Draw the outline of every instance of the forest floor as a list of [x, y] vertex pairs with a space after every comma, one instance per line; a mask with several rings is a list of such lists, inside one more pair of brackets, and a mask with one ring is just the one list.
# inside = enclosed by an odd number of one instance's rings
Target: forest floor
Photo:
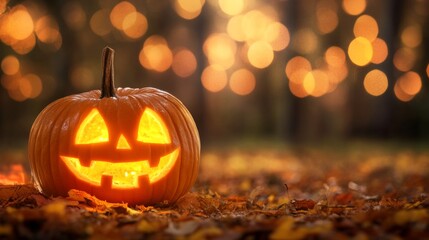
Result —
[[138, 206], [132, 207], [119, 203], [107, 203], [77, 190], [70, 191], [68, 197], [49, 197], [38, 193], [31, 184], [0, 186], [0, 239], [304, 239], [429, 239], [429, 148], [403, 144], [355, 143], [328, 147], [267, 146], [213, 147], [203, 151], [199, 178], [192, 191], [171, 205], [161, 203], [155, 206]]

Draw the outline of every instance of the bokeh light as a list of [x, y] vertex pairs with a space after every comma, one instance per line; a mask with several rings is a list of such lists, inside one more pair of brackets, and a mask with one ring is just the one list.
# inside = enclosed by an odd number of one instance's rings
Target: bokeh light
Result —
[[346, 60], [346, 56], [345, 53], [342, 48], [336, 46], [332, 46], [328, 48], [325, 53], [325, 60], [330, 66], [335, 67], [340, 67], [345, 64]]
[[358, 15], [362, 13], [365, 9], [367, 4], [366, 1], [367, 0], [343, 0], [342, 2], [342, 6], [345, 12], [350, 15]]
[[269, 43], [274, 51], [279, 51], [283, 50], [289, 45], [290, 39], [290, 35], [288, 30], [287, 27], [279, 22], [271, 22], [267, 27], [264, 34], [264, 40]]
[[311, 29], [307, 28], [305, 28], [298, 30], [294, 35], [292, 44], [294, 49], [301, 54], [310, 54], [314, 52], [318, 47], [318, 39], [316, 34]]
[[174, 4], [174, 8], [177, 14], [184, 19], [190, 20], [195, 18], [199, 16], [205, 3], [205, 0], [175, 0]]
[[100, 36], [105, 36], [110, 33], [113, 29], [108, 17], [110, 12], [106, 9], [101, 9], [97, 11], [91, 16], [90, 22], [89, 22], [91, 30], [96, 34]]
[[408, 26], [402, 31], [401, 36], [401, 40], [403, 44], [407, 47], [412, 48], [414, 48], [420, 45], [422, 41], [422, 29], [420, 25], [411, 25], [409, 26]]
[[137, 39], [143, 36], [146, 32], [148, 28], [148, 23], [146, 17], [142, 14], [138, 12], [132, 12], [127, 15], [124, 18], [122, 23], [122, 27], [124, 34], [128, 37], [132, 39]]
[[373, 96], [379, 96], [383, 94], [387, 90], [388, 86], [388, 81], [387, 77], [385, 73], [377, 69], [374, 69], [367, 73], [364, 79], [363, 84], [365, 89], [367, 93]]
[[139, 57], [140, 64], [147, 69], [152, 70], [159, 72], [163, 72], [170, 68], [173, 60], [173, 55], [168, 45], [166, 40], [162, 37], [158, 35], [153, 35], [145, 40], [143, 47], [140, 52]]
[[339, 21], [335, 2], [331, 1], [325, 1], [327, 0], [323, 1], [319, 1], [319, 3], [317, 6], [316, 12], [317, 26], [318, 29], [321, 34], [327, 34], [332, 32], [337, 28]]
[[236, 43], [226, 34], [222, 33], [215, 33], [208, 36], [203, 45], [203, 49], [204, 53], [208, 59], [209, 63], [215, 65], [221, 65], [225, 69], [230, 68], [235, 62], [235, 56], [237, 49]]
[[257, 41], [250, 45], [247, 54], [248, 59], [251, 65], [255, 67], [260, 69], [268, 67], [272, 62], [274, 58], [274, 54], [271, 45], [264, 41]]
[[227, 80], [227, 75], [225, 70], [222, 66], [218, 65], [208, 65], [203, 71], [201, 76], [201, 80], [203, 87], [207, 90], [211, 92], [218, 92], [225, 88], [227, 84], [228, 78]]
[[173, 58], [172, 67], [174, 73], [180, 77], [185, 78], [190, 76], [196, 71], [197, 65], [197, 61], [194, 55], [190, 50], [186, 49], [181, 49], [175, 53]]
[[312, 69], [311, 63], [305, 58], [301, 56], [296, 56], [291, 59], [290, 59], [286, 65], [285, 71], [286, 75], [290, 81], [295, 83], [298, 84], [302, 84], [303, 81], [308, 72], [310, 72]]
[[377, 22], [374, 18], [368, 15], [363, 15], [356, 19], [353, 30], [355, 37], [363, 37], [367, 39], [372, 42], [374, 40], [375, 40], [378, 34], [379, 30]]
[[134, 5], [127, 1], [121, 1], [113, 7], [109, 15], [108, 14], [109, 18], [104, 18], [106, 19], [110, 19], [110, 21], [113, 26], [114, 27], [119, 30], [123, 30], [123, 24], [124, 20], [127, 16], [128, 15], [137, 11]]
[[5, 30], [10, 36], [11, 37], [16, 40], [24, 40], [30, 37], [30, 36], [33, 32], [34, 28], [34, 24], [33, 20], [26, 7], [22, 5], [21, 5], [14, 7], [8, 15], [5, 26]]
[[420, 76], [415, 72], [411, 71], [406, 73], [399, 77], [397, 81], [398, 85], [402, 91], [408, 95], [412, 96], [418, 94], [420, 91], [422, 87], [422, 82]]
[[372, 63], [377, 64], [383, 63], [387, 58], [388, 54], [388, 48], [386, 43], [383, 39], [379, 38], [377, 38], [372, 42], [373, 52], [373, 56], [371, 60]]
[[233, 16], [241, 13], [245, 7], [245, 1], [243, 0], [233, 0], [235, 1], [227, 0], [219, 0], [219, 6], [223, 13]]
[[87, 91], [92, 88], [93, 88], [96, 83], [96, 80], [93, 73], [92, 72], [88, 67], [82, 66], [78, 66], [73, 69], [70, 77], [72, 85], [76, 88], [82, 91]]
[[398, 49], [395, 53], [393, 57], [393, 63], [396, 68], [397, 69], [404, 72], [411, 70], [414, 67], [417, 60], [417, 56], [416, 52], [412, 49], [405, 47]]
[[239, 69], [232, 73], [231, 78], [230, 76], [229, 86], [232, 91], [237, 94], [242, 96], [250, 94], [255, 89], [256, 83], [255, 77], [252, 72], [248, 70], [243, 68], [244, 69]]
[[8, 75], [14, 75], [18, 73], [20, 69], [20, 63], [18, 59], [14, 56], [10, 55], [7, 55], [1, 62], [1, 68], [3, 72], [4, 73]]
[[354, 39], [353, 39], [348, 48], [348, 55], [351, 61], [358, 66], [364, 66], [370, 63], [371, 60], [373, 56], [373, 52], [372, 43], [367, 39], [363, 37], [358, 37]]

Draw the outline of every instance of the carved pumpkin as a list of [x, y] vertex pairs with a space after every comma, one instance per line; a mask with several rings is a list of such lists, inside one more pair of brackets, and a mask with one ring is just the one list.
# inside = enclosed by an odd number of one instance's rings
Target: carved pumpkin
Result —
[[152, 204], [166, 200], [173, 203], [191, 188], [196, 179], [199, 167], [200, 145], [197, 129], [191, 115], [182, 103], [169, 93], [153, 88], [132, 89], [128, 88], [114, 88], [113, 73], [113, 49], [105, 48], [103, 52], [103, 62], [104, 68], [102, 89], [65, 97], [50, 104], [39, 114], [31, 129], [28, 148], [32, 176], [40, 190], [47, 195], [66, 195], [70, 189], [83, 190], [101, 199], [113, 202], [126, 202], [130, 204]]

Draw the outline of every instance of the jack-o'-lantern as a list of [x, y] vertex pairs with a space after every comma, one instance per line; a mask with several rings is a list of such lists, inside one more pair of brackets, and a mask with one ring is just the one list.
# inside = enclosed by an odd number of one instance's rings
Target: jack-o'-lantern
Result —
[[200, 153], [200, 143], [197, 129], [191, 115], [182, 103], [169, 93], [153, 88], [142, 88], [138, 89], [124, 88], [115, 89], [113, 77], [113, 49], [105, 48], [103, 52], [103, 80], [102, 89], [64, 97], [48, 105], [38, 116], [31, 129], [28, 148], [32, 176], [40, 190], [47, 195], [66, 195], [70, 189], [83, 190], [103, 200], [133, 204], [152, 204], [162, 201], [174, 202], [191, 188], [196, 179], [198, 173]]

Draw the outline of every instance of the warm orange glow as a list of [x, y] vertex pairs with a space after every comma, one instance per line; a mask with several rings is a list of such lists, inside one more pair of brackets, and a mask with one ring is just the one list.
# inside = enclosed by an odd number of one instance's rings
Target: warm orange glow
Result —
[[305, 58], [301, 56], [296, 56], [289, 60], [286, 66], [285, 71], [286, 75], [289, 79], [291, 81], [297, 84], [302, 84], [303, 81], [307, 73], [311, 71], [312, 69], [311, 63]]
[[138, 131], [137, 140], [138, 141], [146, 143], [165, 144], [171, 143], [171, 140], [168, 129], [161, 117], [154, 111], [150, 108], [146, 108], [143, 113], [141, 118], [140, 118]]
[[259, 10], [252, 10], [248, 12], [243, 16], [241, 27], [241, 31], [244, 33], [246, 41], [250, 43], [254, 41], [258, 41], [259, 40], [263, 37], [267, 27], [273, 20], [274, 19], [270, 16]]
[[308, 73], [307, 73], [304, 79], [303, 83], [303, 87], [306, 92], [310, 95], [315, 97], [319, 97], [327, 93], [330, 85], [329, 80], [327, 75], [324, 71], [320, 70], [314, 70]]
[[130, 150], [131, 148], [128, 142], [123, 134], [121, 134], [118, 140], [116, 147], [116, 149]]
[[420, 45], [422, 41], [422, 29], [420, 25], [412, 25], [408, 26], [402, 31], [401, 36], [401, 40], [404, 45], [410, 48], [414, 48]]
[[174, 4], [174, 8], [177, 14], [181, 17], [185, 19], [190, 20], [195, 18], [199, 16], [204, 5], [205, 4], [205, 0], [175, 0]]
[[426, 73], [429, 79], [429, 63], [426, 68]]
[[12, 164], [8, 169], [8, 170], [2, 173], [0, 173], [0, 185], [9, 185], [24, 184], [27, 182], [26, 179], [26, 175], [23, 166], [20, 164]]
[[325, 53], [325, 61], [331, 66], [336, 67], [340, 67], [345, 64], [346, 58], [345, 52], [344, 52], [342, 48], [336, 46], [332, 46], [328, 48]]
[[247, 95], [251, 93], [255, 89], [256, 81], [254, 76], [253, 73], [246, 69], [239, 69], [232, 74], [230, 78], [229, 85], [231, 90], [235, 93], [239, 95]]
[[15, 56], [11, 55], [7, 55], [1, 62], [1, 68], [4, 73], [8, 75], [14, 75], [18, 73], [20, 69], [20, 63], [18, 59]]
[[228, 0], [219, 0], [219, 6], [222, 11], [226, 14], [233, 16], [234, 15], [240, 14], [243, 10], [245, 6], [244, 0], [232, 0], [234, 1]]
[[29, 37], [23, 40], [14, 41], [11, 45], [12, 49], [17, 53], [23, 55], [27, 54], [28, 53], [34, 49], [36, 42], [36, 38], [34, 34], [32, 32]]
[[205, 41], [203, 47], [204, 54], [206, 55], [210, 64], [221, 65], [225, 69], [230, 68], [235, 62], [235, 56], [237, 48], [236, 44], [227, 34], [221, 33], [216, 33], [210, 35]]
[[353, 30], [355, 37], [363, 37], [367, 39], [372, 42], [374, 40], [375, 40], [378, 34], [379, 30], [377, 22], [374, 18], [368, 15], [361, 15], [355, 22]]
[[350, 15], [358, 15], [362, 13], [365, 9], [367, 4], [366, 5], [366, 0], [343, 0], [342, 6], [345, 12]]
[[371, 60], [371, 62], [375, 64], [379, 64], [385, 61], [388, 55], [388, 48], [386, 43], [383, 39], [377, 38], [372, 42], [373, 50], [373, 56]]
[[26, 94], [24, 95], [28, 98], [35, 98], [39, 96], [41, 94], [43, 87], [41, 79], [37, 75], [33, 74], [28, 74], [21, 78], [21, 81], [25, 81], [28, 83], [28, 87], [29, 89], [28, 94]]
[[350, 60], [355, 64], [359, 66], [364, 66], [370, 63], [371, 60], [373, 55], [373, 50], [371, 42], [367, 39], [362, 37], [357, 37], [349, 44], [348, 53]]
[[6, 10], [7, 4], [9, 0], [0, 0], [0, 14], [3, 14]]
[[140, 64], [147, 69], [153, 70], [159, 72], [163, 72], [167, 70], [171, 65], [173, 61], [173, 55], [170, 49], [167, 44], [166, 40], [162, 37], [157, 35], [153, 35], [146, 40], [141, 51], [140, 50], [139, 58]]
[[7, 20], [6, 25], [4, 31], [6, 31], [10, 36], [11, 37], [16, 40], [24, 40], [28, 38], [33, 33], [34, 27], [34, 23], [32, 18], [27, 9], [27, 8], [22, 5], [18, 5], [11, 9], [9, 16], [6, 20]]
[[339, 21], [337, 12], [330, 8], [318, 8], [316, 12], [317, 24], [318, 29], [320, 33], [325, 34], [331, 33], [333, 31], [337, 28]]
[[172, 64], [172, 68], [175, 74], [183, 78], [190, 76], [194, 73], [197, 67], [197, 63], [196, 59], [194, 55], [190, 50], [186, 49], [182, 49], [175, 53]]
[[105, 16], [104, 20], [102, 21], [106, 21], [106, 19], [110, 19], [111, 24], [117, 29], [119, 30], [123, 30], [123, 24], [125, 17], [131, 13], [136, 12], [136, 9], [134, 5], [127, 1], [122, 1], [115, 5], [112, 9], [110, 13], [110, 15]]
[[103, 176], [112, 176], [111, 188], [139, 188], [139, 178], [142, 176], [148, 176], [150, 183], [157, 182], [168, 174], [174, 166], [178, 157], [180, 152], [180, 147], [170, 153], [160, 158], [159, 162], [157, 167], [150, 167], [148, 160], [143, 160], [136, 162], [121, 162], [117, 163], [107, 162], [100, 160], [92, 160], [89, 167], [82, 166], [78, 158], [69, 157], [65, 156], [61, 156], [63, 161], [71, 172], [79, 179], [96, 186], [101, 186]]
[[264, 41], [259, 41], [252, 43], [249, 48], [247, 54], [248, 59], [251, 65], [255, 67], [260, 69], [268, 67], [272, 62], [274, 58], [274, 54], [271, 45]]
[[122, 23], [122, 27], [124, 34], [128, 37], [132, 39], [137, 39], [143, 36], [146, 32], [148, 27], [148, 23], [146, 17], [142, 14], [138, 12], [132, 12], [127, 15], [124, 18]]
[[289, 81], [289, 88], [292, 94], [297, 97], [299, 98], [303, 98], [308, 96], [308, 94], [306, 90], [305, 90], [303, 85], [302, 84], [298, 84], [291, 81]]
[[242, 27], [244, 20], [244, 19], [243, 15], [238, 15], [233, 17], [228, 21], [227, 28], [227, 32], [230, 37], [236, 41], [242, 42], [246, 40], [246, 35]]
[[210, 65], [203, 70], [201, 77], [201, 81], [204, 88], [211, 92], [218, 92], [220, 91], [226, 86], [227, 82], [227, 75], [224, 68], [222, 66], [218, 65]]
[[379, 70], [375, 69], [369, 72], [368, 72], [364, 79], [364, 80], [363, 84], [366, 91], [371, 95], [375, 96], [379, 96], [383, 94], [387, 89], [388, 85], [388, 81], [387, 77], [384, 72], [383, 72]]
[[394, 55], [393, 59], [393, 63], [396, 68], [401, 71], [405, 72], [410, 70], [414, 67], [417, 60], [417, 56], [416, 52], [412, 49], [404, 47], [397, 50]]
[[40, 18], [36, 21], [35, 28], [35, 32], [37, 37], [41, 42], [49, 44], [54, 43], [60, 36], [59, 28], [57, 23], [53, 17], [47, 15]]
[[279, 51], [283, 50], [289, 45], [290, 39], [290, 35], [288, 29], [282, 23], [278, 22], [271, 22], [267, 27], [265, 31], [264, 38], [265, 41], [269, 43], [274, 51]]
[[395, 95], [400, 101], [404, 102], [408, 102], [412, 100], [415, 96], [416, 95], [410, 95], [404, 92], [399, 85], [397, 81], [394, 86], [394, 91]]
[[292, 44], [293, 48], [298, 52], [302, 54], [309, 54], [314, 52], [318, 47], [318, 39], [316, 35], [311, 29], [305, 28], [297, 31], [294, 36]]
[[78, 130], [76, 134], [75, 141], [76, 144], [91, 144], [105, 142], [109, 142], [109, 135], [107, 126], [103, 118], [97, 109], [94, 108], [85, 118], [80, 125]]
[[105, 36], [111, 32], [112, 30], [112, 26], [110, 22], [108, 20], [109, 13], [107, 9], [101, 9], [94, 13], [91, 18], [89, 24], [92, 31], [96, 34], [100, 36]]
[[410, 71], [401, 76], [397, 81], [398, 86], [400, 87], [403, 92], [409, 95], [415, 95], [419, 93], [422, 87], [422, 82], [419, 74], [415, 72], [411, 71]]

